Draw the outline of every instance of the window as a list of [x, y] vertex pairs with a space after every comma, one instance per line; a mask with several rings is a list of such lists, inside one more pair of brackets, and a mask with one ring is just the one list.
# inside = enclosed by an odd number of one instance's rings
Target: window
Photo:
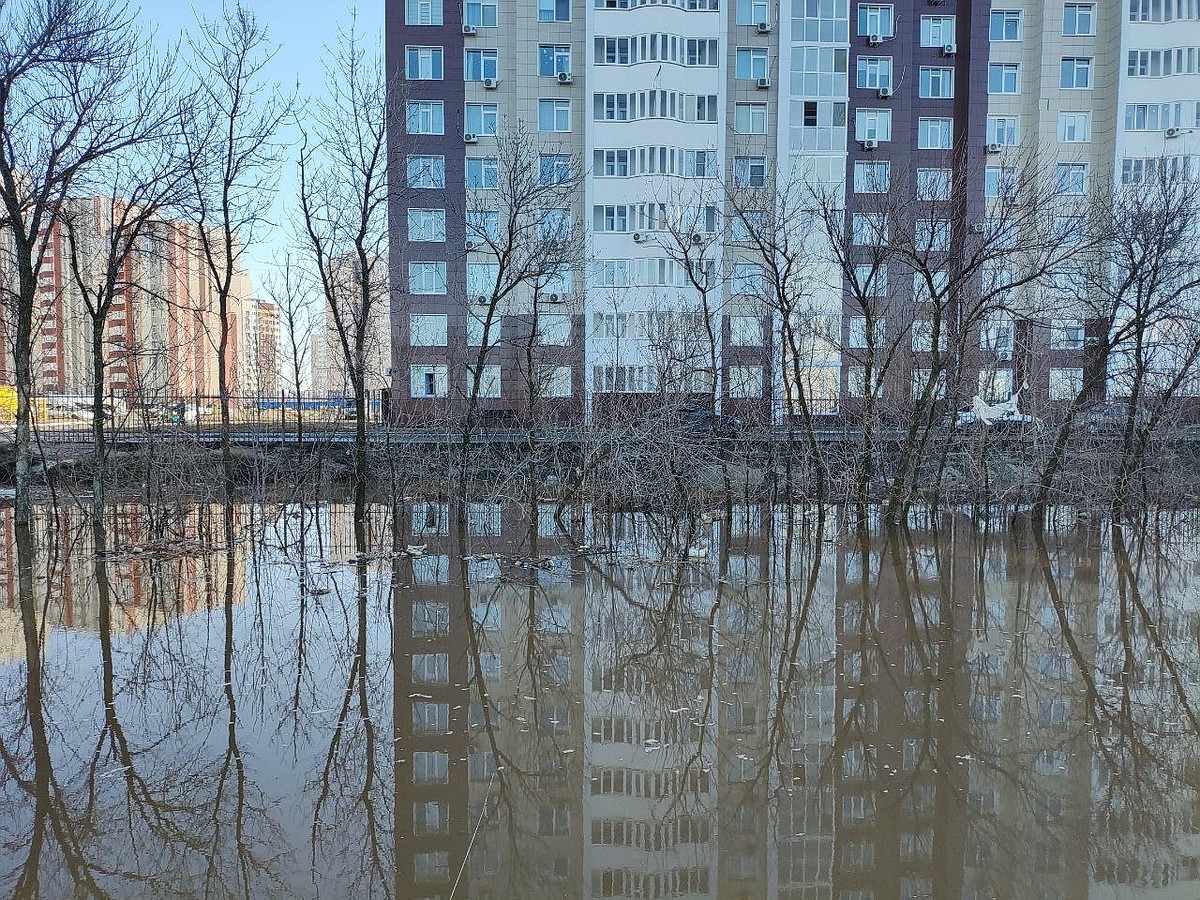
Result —
[[854, 192], [859, 193], [885, 193], [889, 190], [890, 172], [890, 164], [885, 161], [876, 162], [872, 161], [856, 161], [854, 169]]
[[764, 372], [762, 366], [735, 366], [731, 365], [728, 369], [728, 389], [730, 398], [743, 399], [761, 399], [763, 395], [764, 381]]
[[1082, 323], [1077, 320], [1069, 319], [1052, 319], [1050, 327], [1050, 345], [1052, 350], [1075, 350], [1082, 349], [1084, 345], [1084, 329]]
[[467, 212], [466, 221], [466, 240], [481, 244], [487, 241], [499, 241], [499, 212], [494, 210], [472, 210]]
[[[943, 299], [949, 289], [949, 273], [944, 270], [935, 270], [930, 272], [918, 271], [912, 273], [913, 288], [912, 295], [915, 303], [928, 303]], [[947, 224], [944, 239], [948, 245], [948, 226]], [[942, 230], [940, 224], [935, 223], [934, 230]], [[928, 219], [924, 227], [929, 228]]]
[[732, 270], [732, 293], [737, 294], [762, 295], [764, 289], [764, 277], [762, 267], [759, 263], [734, 263]]
[[877, 297], [886, 295], [888, 286], [888, 274], [886, 265], [877, 265], [866, 264], [855, 266], [854, 275], [854, 289], [864, 297]]
[[731, 238], [734, 242], [743, 243], [765, 239], [767, 235], [767, 221], [765, 212], [758, 210], [742, 210], [734, 215], [731, 224]]
[[1016, 94], [1019, 90], [1019, 65], [1014, 63], [990, 63], [988, 67], [988, 92], [992, 94]]
[[466, 187], [475, 189], [492, 190], [497, 189], [499, 179], [498, 158], [467, 158], [465, 167], [466, 179]]
[[927, 118], [921, 117], [918, 121], [918, 149], [950, 149], [952, 145], [952, 118]]
[[447, 316], [435, 314], [411, 314], [409, 318], [409, 346], [447, 346]]
[[497, 104], [467, 103], [465, 107], [465, 133], [494, 136], [497, 132], [498, 118], [498, 108]]
[[857, 245], [878, 246], [886, 242], [888, 238], [888, 231], [886, 221], [882, 213], [854, 213], [852, 220], [852, 242]]
[[552, 314], [546, 313], [539, 316], [538, 321], [538, 343], [542, 345], [555, 346], [567, 346], [570, 342], [572, 326], [570, 315], [559, 313]]
[[466, 375], [466, 392], [468, 396], [474, 396], [482, 398], [499, 398], [501, 394], [501, 367], [497, 365], [486, 365], [482, 367], [477, 390], [475, 386], [475, 370], [468, 365]]
[[[684, 150], [684, 168], [683, 175], [691, 177], [715, 177], [717, 172], [716, 152], [709, 150]], [[609, 175], [607, 157], [605, 163], [605, 173]], [[620, 153], [629, 151], [616, 151]]]
[[467, 0], [464, 6], [463, 23], [480, 27], [497, 27], [497, 0]]
[[768, 52], [766, 48], [737, 48], [735, 56], [735, 78], [743, 80], [756, 80], [768, 77]]
[[951, 170], [942, 168], [926, 168], [917, 170], [916, 181], [917, 199], [931, 201], [945, 201], [950, 199], [951, 179]]
[[856, 87], [860, 89], [869, 89], [890, 88], [892, 83], [892, 56], [860, 56], [857, 61], [856, 78]]
[[406, 77], [410, 80], [441, 80], [443, 76], [443, 49], [439, 47], [420, 47], [408, 46], [406, 50]]
[[544, 186], [569, 183], [572, 177], [572, 156], [563, 154], [554, 154], [539, 156], [539, 181]]
[[[501, 316], [493, 315], [490, 324], [487, 320], [487, 315], [484, 311], [480, 316], [469, 312], [466, 322], [466, 345], [472, 348], [484, 346], [486, 329], [486, 339], [488, 348], [494, 347], [499, 343], [501, 335], [503, 322]], [[487, 294], [482, 296], [490, 296], [490, 289]]]
[[431, 601], [417, 601], [412, 604], [412, 636], [417, 637], [424, 637], [443, 636], [449, 634], [450, 621], [449, 604]]
[[443, 0], [407, 0], [405, 24], [412, 26], [440, 26], [444, 24], [443, 17]]
[[1000, 316], [990, 318], [983, 323], [980, 330], [980, 350], [993, 352], [1001, 359], [1010, 359], [1013, 347], [1014, 331], [1012, 320], [1007, 317]]
[[989, 37], [992, 42], [1015, 41], [1020, 40], [1021, 24], [1021, 12], [1017, 10], [992, 10], [990, 16], [990, 24]]
[[562, 242], [568, 239], [572, 231], [571, 214], [570, 209], [550, 209], [544, 211], [538, 221], [538, 240], [546, 242]]
[[1007, 368], [981, 371], [978, 376], [978, 395], [988, 403], [994, 403], [1010, 399], [1012, 392], [1012, 370]]
[[1090, 89], [1092, 85], [1092, 59], [1088, 57], [1069, 57], [1062, 59], [1060, 86], [1064, 89]]
[[867, 393], [866, 386], [867, 388], [865, 367], [860, 365], [851, 365], [846, 367], [846, 395], [852, 397], [864, 397]]
[[449, 535], [449, 504], [439, 503], [421, 502], [413, 504], [412, 511], [412, 531], [413, 535], [430, 534]]
[[410, 134], [432, 134], [439, 135], [444, 134], [444, 105], [442, 101], [407, 101], [406, 106], [406, 131]]
[[730, 345], [735, 346], [759, 347], [763, 345], [763, 324], [761, 318], [754, 316], [730, 316]]
[[940, 48], [955, 42], [955, 16], [922, 16], [920, 23], [920, 43], [922, 47], [929, 47]]
[[947, 67], [921, 67], [919, 90], [921, 98], [932, 99], [951, 99], [954, 95], [954, 69]]
[[570, 0], [538, 0], [538, 22], [570, 22]]
[[734, 182], [737, 187], [760, 187], [766, 184], [766, 159], [762, 157], [734, 157]]
[[446, 262], [409, 262], [409, 293], [417, 295], [444, 295], [446, 291]]
[[465, 52], [464, 80], [468, 82], [477, 82], [486, 79], [498, 79], [498, 50], [469, 50]]
[[1067, 3], [1064, 7], [1063, 27], [1062, 32], [1064, 36], [1091, 36], [1095, 34], [1095, 5], [1090, 3]]
[[1125, 129], [1132, 131], [1158, 131], [1182, 125], [1182, 104], [1178, 103], [1149, 104], [1125, 104]]
[[857, 109], [855, 113], [855, 140], [860, 142], [868, 140], [883, 141], [891, 141], [891, 111], [882, 109]]
[[1056, 189], [1060, 194], [1081, 195], [1085, 193], [1086, 187], [1086, 164], [1076, 163], [1058, 163], [1056, 170]]
[[893, 37], [893, 27], [894, 17], [892, 5], [860, 4], [858, 5], [857, 32], [859, 36], [867, 36], [876, 35], [883, 38]]
[[915, 239], [914, 244], [918, 252], [941, 251], [949, 249], [950, 233], [950, 221], [943, 219], [918, 219], [915, 224], [914, 235]]
[[468, 263], [466, 270], [467, 281], [466, 286], [467, 293], [472, 297], [484, 296], [490, 298], [495, 293], [499, 279], [499, 263]]
[[759, 23], [769, 23], [771, 20], [769, 16], [769, 6], [767, 0], [737, 0], [736, 7], [736, 21], [738, 25], [755, 25]]
[[572, 385], [572, 370], [570, 366], [540, 366], [538, 372], [541, 396], [552, 398], [567, 398], [573, 396]]
[[1063, 143], [1090, 142], [1090, 112], [1061, 112], [1058, 118], [1058, 140]]
[[734, 103], [734, 132], [741, 134], [767, 134], [767, 103]]
[[[1085, 243], [1088, 237], [1088, 232], [1085, 219], [1079, 216], [1056, 216], [1054, 222], [1054, 235], [1062, 241], [1063, 246], [1079, 246]], [[1077, 285], [1072, 288], [1072, 293], [1078, 297], [1081, 288]], [[1080, 273], [1068, 273], [1077, 278]]]
[[569, 45], [539, 45], [538, 52], [538, 74], [542, 77], [556, 77], [560, 74], [571, 72], [571, 49]]
[[[932, 352], [934, 345], [934, 320], [922, 319], [915, 319], [912, 323], [910, 339], [911, 350], [915, 352]], [[939, 350], [945, 350], [948, 345], [947, 323], [943, 322], [938, 322], [938, 338], [937, 345]], [[928, 372], [927, 371], [921, 385], [928, 381]]]
[[598, 205], [593, 208], [593, 228], [599, 232], [625, 232], [629, 230], [629, 206], [622, 204], [604, 206]]
[[444, 209], [431, 209], [409, 208], [407, 212], [408, 238], [409, 242], [445, 242], [446, 215]]
[[868, 341], [867, 317], [863, 316], [851, 316], [848, 323], [847, 340], [848, 349], [867, 349], [869, 344], [874, 347], [879, 347], [884, 337], [884, 323], [882, 319], [876, 318], [870, 331], [871, 340]]
[[438, 189], [445, 187], [445, 161], [444, 156], [407, 156], [407, 181], [409, 188]]
[[986, 142], [990, 144], [994, 143], [1003, 146], [1016, 146], [1019, 142], [1019, 118], [1015, 116], [988, 116], [986, 128]]
[[1013, 198], [1016, 194], [1016, 169], [1012, 167], [989, 166], [985, 168], [984, 193], [986, 198]]
[[571, 105], [569, 99], [539, 99], [538, 104], [538, 132], [569, 132], [571, 128]]
[[446, 783], [448, 779], [448, 754], [440, 751], [415, 751], [413, 755], [414, 783]]

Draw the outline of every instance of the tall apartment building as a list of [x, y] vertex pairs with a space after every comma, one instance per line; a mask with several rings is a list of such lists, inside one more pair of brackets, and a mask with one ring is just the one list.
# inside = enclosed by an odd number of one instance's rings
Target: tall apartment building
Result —
[[[215, 286], [202, 260], [199, 236], [193, 224], [163, 219], [151, 223], [140, 246], [125, 259], [103, 333], [103, 349], [106, 365], [106, 392], [140, 403], [156, 403], [183, 397], [218, 395], [220, 320]], [[34, 389], [38, 395], [91, 395], [93, 381], [92, 328], [88, 308], [72, 266], [72, 248], [62, 219], [51, 225], [34, 314]], [[274, 304], [254, 298], [250, 275], [239, 267], [234, 276], [231, 295], [229, 351], [224, 362], [231, 392], [236, 395], [278, 394], [279, 316]], [[71, 198], [65, 204], [76, 225], [75, 259], [84, 278], [100, 283], [112, 224], [122, 216], [121, 201], [103, 197]], [[11, 371], [11, 347], [5, 346], [0, 375]]]
[[[655, 394], [713, 401], [730, 412], [777, 420], [786, 413], [788, 384], [801, 381], [816, 412], [851, 411], [863, 391], [868, 299], [899, 354], [883, 393], [907, 399], [933, 348], [927, 295], [984, 242], [996, 242], [1016, 197], [1056, 197], [1056, 228], [1075, 229], [1094, 190], [1140, 181], [1160, 168], [1193, 173], [1200, 123], [1200, 7], [1192, 0], [1006, 2], [988, 6], [960, 0], [793, 0], [540, 0], [536, 6], [496, 0], [450, 5], [438, 0], [390, 0], [386, 28], [391, 91], [405, 116], [391, 128], [393, 392], [410, 415], [443, 410], [467, 392], [466, 366], [477, 351], [479, 328], [471, 325], [473, 279], [487, 280], [497, 262], [466, 234], [467, 218], [504, 193], [497, 138], [520, 123], [537, 139], [539, 177], [552, 180], [573, 166], [581, 184], [568, 215], [584, 231], [584, 259], [554, 279], [554, 306], [515, 292], [499, 308], [502, 326], [484, 393], [484, 406], [522, 407], [521, 346], [558, 353], [552, 388], [566, 413], [597, 417]], [[1014, 292], [1005, 314], [957, 325], [958, 309], [1008, 271], [1001, 264], [953, 290], [941, 327], [962, 332], [956, 397], [1001, 399], [1026, 382], [1025, 402], [1036, 409], [1074, 397], [1095, 337], [1076, 274], [1055, 270]], [[781, 341], [782, 312], [771, 296], [762, 257], [748, 251], [745, 230], [781, 192], [793, 197], [783, 227], [799, 231], [808, 267], [803, 317], [808, 336], [800, 348]], [[913, 233], [912, 247], [935, 256], [925, 289], [902, 263], [871, 267], [883, 222], [887, 230]], [[841, 229], [842, 256], [830, 256], [825, 224]], [[819, 200], [844, 221], [811, 215]], [[528, 341], [535, 311], [539, 335]]]

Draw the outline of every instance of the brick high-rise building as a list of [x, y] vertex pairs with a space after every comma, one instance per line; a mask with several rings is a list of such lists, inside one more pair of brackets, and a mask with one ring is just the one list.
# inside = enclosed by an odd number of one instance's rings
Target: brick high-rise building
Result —
[[[535, 347], [559, 347], [553, 393], [586, 418], [651, 395], [714, 400], [727, 410], [779, 420], [788, 382], [803, 381], [817, 413], [853, 409], [862, 388], [866, 328], [852, 276], [865, 272], [876, 210], [889, 201], [891, 231], [929, 231], [918, 250], [935, 254], [928, 277], [935, 288], [980, 243], [996, 240], [1017, 201], [1042, 203], [1063, 230], [1077, 227], [1094, 195], [1168, 171], [1195, 177], [1200, 107], [1200, 12], [1194, 0], [1096, 0], [987, 6], [964, 0], [882, 2], [734, 0], [540, 0], [536, 6], [500, 0], [451, 5], [438, 0], [388, 0], [386, 25], [390, 88], [402, 117], [391, 128], [393, 392], [408, 412], [437, 411], [466, 393], [475, 277], [486, 279], [495, 260], [465, 233], [465, 209], [479, 217], [497, 191], [498, 139], [520, 122], [536, 139], [540, 177], [551, 179], [570, 166], [583, 180], [568, 215], [585, 230], [585, 257], [558, 277]], [[1025, 403], [1036, 411], [1075, 396], [1095, 333], [1076, 274], [1049, 269], [986, 318], [961, 325], [963, 299], [1007, 271], [1003, 262], [956, 288], [943, 309], [962, 356], [954, 395], [1002, 399], [1026, 381]], [[845, 214], [842, 264], [812, 257], [804, 315], [814, 337], [802, 351], [781, 346], [781, 316], [733, 213], [739, 199], [775, 186], [826, 199], [828, 209]], [[910, 401], [910, 382], [929, 366], [931, 322], [913, 271], [893, 258], [869, 287], [880, 299], [880, 328], [900, 352], [883, 394]], [[500, 339], [483, 403], [500, 407], [524, 404], [518, 347], [527, 345], [533, 298], [517, 291], [502, 303]], [[827, 245], [818, 220], [799, 227]]]

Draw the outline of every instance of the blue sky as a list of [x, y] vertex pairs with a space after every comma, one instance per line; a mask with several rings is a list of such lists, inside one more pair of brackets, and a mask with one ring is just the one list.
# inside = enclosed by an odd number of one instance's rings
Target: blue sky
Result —
[[[310, 0], [243, 0], [244, 5], [264, 23], [277, 52], [269, 67], [270, 77], [286, 91], [298, 86], [301, 97], [319, 95], [323, 88], [322, 54], [326, 46], [336, 41], [338, 26], [349, 22], [352, 8], [357, 8], [360, 33], [382, 50], [384, 0], [333, 0], [329, 3]], [[261, 231], [253, 245], [246, 248], [247, 264], [257, 289], [270, 266], [272, 259], [288, 249], [292, 229], [288, 227], [289, 215], [296, 207], [295, 147], [290, 150], [280, 173], [279, 194], [274, 207], [274, 225]], [[158, 42], [167, 46], [178, 42], [183, 31], [194, 25], [198, 15], [208, 18], [218, 17], [223, 9], [220, 0], [197, 0], [193, 4], [176, 0], [148, 0], [141, 7], [142, 20], [157, 33]], [[284, 135], [285, 140], [295, 144], [298, 135], [293, 128]]]

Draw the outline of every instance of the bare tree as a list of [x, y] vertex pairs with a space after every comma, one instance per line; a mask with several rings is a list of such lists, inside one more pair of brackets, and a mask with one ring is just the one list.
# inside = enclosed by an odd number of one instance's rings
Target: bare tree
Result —
[[244, 249], [253, 240], [255, 230], [264, 223], [273, 197], [281, 149], [275, 138], [278, 130], [291, 114], [291, 101], [266, 79], [265, 68], [274, 51], [265, 29], [240, 0], [215, 20], [199, 20], [197, 34], [190, 39], [192, 80], [190, 99], [179, 108], [179, 126], [183, 139], [188, 178], [191, 188], [189, 215], [195, 226], [199, 264], [212, 283], [219, 317], [216, 346], [221, 429], [221, 452], [226, 491], [232, 496], [234, 484], [230, 434], [231, 348], [237, 302], [249, 298], [238, 297]]
[[[127, 353], [134, 341], [134, 328], [143, 302], [152, 300], [152, 280], [147, 277], [166, 254], [157, 218], [164, 206], [178, 201], [183, 175], [172, 128], [174, 104], [164, 91], [172, 82], [172, 72], [164, 64], [151, 73], [155, 83], [165, 86], [155, 113], [159, 137], [152, 136], [106, 159], [92, 180], [106, 182], [105, 196], [64, 201], [55, 220], [64, 233], [70, 277], [90, 320], [90, 351], [92, 394], [92, 514], [96, 524], [97, 552], [104, 553], [102, 522], [105, 502], [108, 422], [116, 423], [118, 410], [106, 401], [110, 355]], [[125, 305], [124, 347], [114, 344], [109, 333], [109, 317], [118, 301]]]
[[295, 434], [298, 447], [303, 441], [303, 416], [302, 412], [303, 374], [312, 353], [311, 343], [313, 335], [318, 332], [319, 320], [310, 303], [310, 299], [299, 267], [294, 264], [290, 255], [286, 255], [276, 277], [268, 278], [264, 284], [264, 290], [279, 309], [286, 343], [286, 373], [282, 373], [288, 380], [288, 386], [295, 396]]
[[1114, 196], [1097, 198], [1097, 229], [1103, 233], [1103, 251], [1069, 272], [1068, 297], [1063, 297], [1059, 308], [1076, 310], [1090, 332], [1084, 342], [1084, 366], [1041, 470], [1036, 500], [1037, 511], [1043, 516], [1080, 415], [1111, 387], [1125, 407], [1119, 425], [1119, 458], [1112, 480], [1112, 506], [1117, 515], [1124, 513], [1131, 500], [1132, 480], [1145, 459], [1153, 436], [1179, 398], [1194, 382], [1200, 357], [1200, 334], [1195, 323], [1200, 275], [1195, 249], [1200, 227], [1197, 209], [1200, 187], [1181, 173], [1173, 174], [1167, 161], [1160, 160], [1155, 175], [1143, 182], [1122, 186]]
[[0, 4], [0, 235], [0, 272], [8, 337], [11, 342], [17, 395], [16, 436], [16, 506], [18, 523], [29, 523], [30, 499], [32, 400], [36, 387], [33, 354], [35, 310], [53, 219], [69, 195], [80, 188], [92, 168], [101, 160], [158, 132], [162, 124], [156, 114], [161, 86], [152, 81], [156, 72], [128, 7], [92, 0], [29, 1]]
[[366, 388], [370, 346], [375, 324], [388, 299], [387, 275], [388, 263], [386, 126], [389, 102], [385, 88], [382, 62], [378, 50], [366, 48], [353, 17], [349, 26], [339, 31], [339, 46], [326, 62], [327, 99], [315, 104], [311, 114], [312, 126], [299, 157], [300, 195], [307, 249], [312, 257], [354, 395], [355, 425], [355, 478], [358, 485], [366, 482]]

